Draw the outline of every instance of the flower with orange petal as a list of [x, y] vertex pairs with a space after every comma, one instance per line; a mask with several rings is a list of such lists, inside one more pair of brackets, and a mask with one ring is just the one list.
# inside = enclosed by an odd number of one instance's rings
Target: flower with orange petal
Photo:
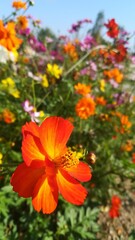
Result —
[[130, 132], [130, 127], [131, 129], [132, 124], [129, 120], [129, 117], [126, 115], [121, 114], [123, 113], [117, 112], [114, 114], [119, 118], [120, 122], [120, 127], [116, 126], [115, 125], [115, 129], [116, 131], [121, 133], [122, 134], [129, 132]]
[[72, 60], [75, 61], [78, 59], [78, 53], [77, 53], [75, 45], [70, 42], [68, 42], [68, 43], [64, 45], [63, 49], [66, 54], [69, 55]]
[[22, 1], [14, 1], [12, 4], [12, 8], [13, 6], [16, 10], [23, 9], [25, 10], [26, 8], [26, 3]]
[[123, 79], [123, 75], [118, 68], [114, 68], [110, 70], [106, 70], [105, 69], [104, 74], [108, 79], [114, 79], [117, 83], [121, 83]]
[[88, 182], [91, 178], [91, 172], [89, 166], [85, 163], [79, 161], [73, 151], [70, 150], [66, 145], [67, 142], [73, 129], [73, 125], [69, 121], [64, 119], [60, 117], [49, 117], [44, 120], [40, 126], [33, 122], [27, 123], [23, 126], [22, 131], [23, 135], [22, 150], [22, 154], [24, 162], [19, 165], [16, 169], [11, 178], [11, 185], [13, 186], [13, 190], [18, 193], [21, 197], [27, 198], [31, 197], [33, 206], [36, 211], [41, 211], [45, 214], [49, 214], [53, 212], [56, 208], [58, 203], [58, 194], [60, 193], [64, 199], [73, 204], [82, 205], [87, 195], [87, 190], [78, 182]]
[[3, 22], [4, 21], [0, 20], [0, 39], [5, 38], [6, 34], [6, 32], [5, 28], [3, 24]]
[[80, 99], [76, 105], [75, 109], [76, 111], [77, 116], [78, 116], [82, 119], [86, 119], [92, 115], [96, 114], [95, 113], [95, 104], [94, 100], [90, 97], [85, 97], [81, 99]]
[[133, 150], [133, 145], [131, 140], [127, 140], [127, 142], [121, 146], [121, 150], [124, 151], [129, 152]]
[[123, 131], [127, 131], [130, 127], [131, 128], [132, 125], [130, 121], [129, 120], [127, 115], [122, 115], [120, 119], [121, 125], [122, 123]]
[[3, 114], [2, 112], [2, 116], [4, 120], [4, 122], [7, 122], [5, 123], [10, 124], [14, 122], [15, 122], [16, 119], [14, 114], [8, 109], [4, 109]]
[[74, 88], [77, 94], [80, 94], [84, 96], [90, 93], [91, 91], [91, 87], [92, 86], [81, 83], [79, 83], [75, 85]]
[[0, 45], [4, 46], [6, 48], [10, 51], [15, 50], [13, 49], [18, 49], [22, 42], [22, 39], [19, 39], [16, 35], [15, 27], [15, 23], [11, 22], [8, 22], [5, 28], [1, 19], [0, 21]]
[[106, 101], [102, 95], [101, 97], [97, 97], [96, 99], [96, 103], [103, 106], [106, 105]]
[[109, 20], [107, 24], [103, 24], [108, 28], [107, 35], [112, 38], [116, 38], [117, 37], [119, 33], [119, 29], [118, 25], [115, 21], [115, 19], [110, 19], [112, 20]]
[[17, 19], [17, 28], [23, 30], [27, 28], [28, 26], [28, 21], [26, 17], [27, 16], [19, 16]]

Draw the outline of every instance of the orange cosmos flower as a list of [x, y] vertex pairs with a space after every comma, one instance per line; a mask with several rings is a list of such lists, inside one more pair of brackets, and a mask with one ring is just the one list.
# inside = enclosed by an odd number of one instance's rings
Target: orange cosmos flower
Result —
[[3, 22], [4, 21], [0, 20], [0, 39], [5, 38], [6, 34], [5, 28], [4, 27]]
[[120, 119], [121, 123], [125, 130], [129, 129], [132, 125], [130, 121], [129, 120], [127, 115], [122, 115]]
[[21, 1], [14, 1], [12, 4], [12, 8], [13, 6], [16, 10], [23, 9], [25, 10], [26, 8], [26, 3]]
[[22, 40], [16, 37], [15, 24], [12, 22], [8, 22], [8, 23], [5, 28], [1, 19], [0, 22], [0, 45], [4, 46], [6, 48], [10, 51], [12, 51], [14, 49], [20, 48], [19, 47], [22, 42]]
[[108, 79], [114, 79], [117, 83], [121, 83], [123, 79], [123, 75], [119, 70], [118, 68], [115, 68], [110, 70], [106, 70], [105, 69], [104, 74]]
[[8, 124], [15, 122], [16, 119], [14, 114], [9, 110], [8, 109], [4, 109], [3, 114], [4, 123], [5, 122]]
[[63, 48], [64, 52], [70, 56], [72, 60], [76, 61], [78, 59], [78, 55], [76, 49], [76, 48], [71, 42], [67, 42], [69, 43], [65, 44]]
[[96, 103], [100, 105], [104, 105], [102, 106], [106, 105], [106, 101], [102, 95], [101, 97], [97, 97], [96, 99]]
[[77, 115], [82, 119], [86, 119], [92, 115], [96, 114], [95, 113], [95, 104], [94, 100], [90, 97], [85, 97], [81, 99], [80, 99], [77, 104], [75, 108], [76, 112]]
[[19, 16], [17, 19], [17, 26], [19, 29], [23, 29], [23, 30], [27, 28], [28, 26], [28, 21], [26, 17], [27, 16]]
[[133, 150], [133, 145], [131, 141], [132, 140], [127, 140], [126, 144], [124, 144], [121, 146], [121, 150], [124, 151], [129, 152]]
[[119, 32], [118, 24], [115, 22], [115, 19], [110, 19], [112, 20], [109, 20], [107, 24], [103, 24], [108, 28], [107, 35], [112, 38], [116, 38], [118, 36]]
[[39, 212], [41, 209], [44, 214], [50, 214], [56, 209], [58, 201], [58, 193], [62, 194], [63, 198], [69, 202], [73, 204], [79, 205], [83, 204], [87, 194], [87, 190], [79, 183], [79, 181], [84, 182], [91, 180], [91, 173], [90, 169], [88, 165], [84, 163], [79, 161], [71, 150], [67, 148], [66, 144], [68, 140], [73, 129], [73, 125], [69, 121], [64, 119], [60, 117], [47, 117], [40, 126], [33, 122], [27, 123], [23, 126], [22, 131], [23, 135], [22, 150], [22, 154], [24, 162], [17, 167], [11, 178], [11, 185], [13, 186], [13, 190], [18, 193], [21, 197], [27, 198], [31, 197], [33, 206], [35, 210]]
[[131, 129], [132, 124], [129, 120], [128, 116], [126, 115], [121, 114], [123, 113], [117, 112], [115, 114], [120, 120], [120, 125], [121, 123], [120, 127], [116, 126], [115, 129], [116, 131], [121, 133], [122, 134], [127, 133], [125, 132], [130, 132], [130, 127]]
[[75, 85], [74, 88], [76, 91], [76, 93], [80, 94], [84, 96], [90, 93], [91, 91], [91, 86], [85, 84], [79, 83]]

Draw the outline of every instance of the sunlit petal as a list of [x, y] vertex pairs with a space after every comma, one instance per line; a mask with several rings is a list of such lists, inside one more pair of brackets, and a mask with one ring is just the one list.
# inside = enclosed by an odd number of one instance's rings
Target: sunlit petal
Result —
[[27, 134], [27, 135], [24, 139], [22, 143], [22, 155], [25, 162], [29, 167], [30, 165], [33, 161], [35, 162], [35, 166], [40, 167], [44, 165], [45, 155], [45, 153], [41, 144], [39, 138], [36, 137], [29, 134]]
[[34, 136], [39, 137], [39, 126], [35, 124], [37, 123], [34, 122], [28, 122], [30, 123], [26, 123], [22, 128], [22, 131], [23, 137], [26, 137], [28, 133], [34, 135]]
[[39, 211], [43, 210], [41, 211], [45, 214], [49, 214], [53, 212], [56, 209], [58, 200], [58, 190], [57, 186], [56, 181], [55, 179], [47, 178], [46, 175], [43, 175], [39, 180], [36, 185], [34, 191], [32, 202], [35, 210], [39, 212]]
[[73, 129], [73, 125], [67, 120], [64, 119], [60, 117], [49, 117], [41, 124], [39, 132], [40, 132], [40, 139], [43, 146], [49, 158], [53, 159], [58, 158], [65, 153], [66, 149], [66, 144], [68, 140]]
[[32, 196], [35, 185], [38, 180], [42, 175], [44, 172], [44, 168], [40, 168], [36, 169], [29, 167], [27, 167], [25, 163], [21, 163], [16, 169], [11, 178], [11, 185], [13, 186], [13, 190], [19, 194], [17, 195], [27, 198]]
[[90, 168], [86, 163], [80, 162], [78, 162], [80, 163], [76, 166], [69, 168], [66, 169], [69, 174], [73, 177], [82, 182], [86, 182], [90, 180], [92, 176]]
[[87, 195], [87, 191], [79, 182], [69, 175], [66, 171], [62, 170], [58, 171], [57, 175], [56, 175], [58, 187], [60, 192], [62, 195], [64, 199], [73, 204], [79, 205], [83, 204], [84, 201]]

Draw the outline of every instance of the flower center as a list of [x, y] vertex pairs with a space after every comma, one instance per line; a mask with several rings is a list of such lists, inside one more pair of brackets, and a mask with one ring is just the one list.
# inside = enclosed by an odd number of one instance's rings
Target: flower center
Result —
[[68, 147], [67, 153], [66, 151], [65, 155], [62, 156], [60, 161], [58, 165], [57, 166], [59, 165], [59, 167], [68, 168], [70, 168], [78, 165], [79, 163], [79, 161], [76, 157], [76, 152], [71, 151]]

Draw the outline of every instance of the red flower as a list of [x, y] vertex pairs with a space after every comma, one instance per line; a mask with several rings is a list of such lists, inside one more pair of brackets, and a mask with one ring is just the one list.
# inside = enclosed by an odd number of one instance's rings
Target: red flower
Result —
[[132, 156], [132, 161], [135, 165], [135, 153], [133, 153]]
[[120, 207], [121, 203], [121, 199], [116, 195], [114, 195], [111, 200], [112, 206], [115, 207]]
[[121, 200], [118, 196], [114, 195], [111, 200], [111, 207], [109, 211], [109, 216], [112, 218], [119, 217], [120, 214], [119, 211], [121, 204]]
[[127, 48], [124, 48], [126, 47], [122, 44], [118, 44], [116, 48], [117, 52], [116, 51], [115, 58], [116, 62], [122, 62], [125, 58], [127, 54]]
[[119, 217], [120, 213], [119, 214], [119, 209], [114, 207], [111, 207], [109, 211], [109, 216], [112, 218]]
[[107, 35], [112, 38], [116, 38], [118, 36], [119, 32], [118, 24], [115, 22], [115, 19], [110, 19], [112, 20], [109, 20], [107, 24], [103, 24], [108, 28]]
[[73, 125], [69, 121], [59, 117], [47, 117], [40, 126], [33, 122], [27, 123], [23, 126], [22, 131], [23, 135], [22, 150], [22, 154], [24, 162], [17, 167], [11, 178], [11, 184], [15, 192], [18, 192], [19, 196], [26, 198], [32, 197], [32, 203], [35, 210], [39, 212], [41, 209], [43, 213], [49, 214], [53, 212], [57, 206], [58, 200], [58, 193], [61, 193], [64, 199], [73, 204], [79, 205], [83, 204], [87, 194], [87, 190], [78, 182], [80, 181], [85, 182], [91, 180], [91, 173], [90, 169], [88, 165], [76, 159], [74, 152], [67, 148], [66, 144], [68, 140], [73, 129]]

